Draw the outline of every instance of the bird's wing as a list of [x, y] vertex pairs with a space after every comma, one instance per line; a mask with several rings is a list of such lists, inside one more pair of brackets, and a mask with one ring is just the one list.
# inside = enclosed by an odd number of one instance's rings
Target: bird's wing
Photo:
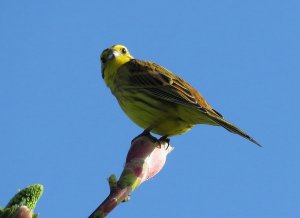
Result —
[[219, 113], [214, 110], [206, 101], [193, 87], [170, 71], [157, 64], [150, 62], [133, 59], [125, 64], [118, 70], [117, 77], [115, 81], [116, 86], [124, 90], [136, 90], [146, 93], [154, 98], [160, 99], [168, 102], [180, 104], [189, 107], [195, 108], [205, 113], [212, 114], [219, 117], [223, 117]]
[[147, 94], [152, 97], [166, 102], [175, 103], [198, 109], [201, 112], [207, 115], [207, 117], [215, 123], [223, 127], [227, 130], [243, 137], [260, 146], [262, 146], [252, 138], [252, 137], [224, 119], [221, 114], [214, 110], [196, 90], [186, 82], [171, 72], [157, 64], [145, 61], [142, 61], [133, 59], [122, 66], [118, 71], [115, 80], [116, 89], [130, 91], [132, 90]]

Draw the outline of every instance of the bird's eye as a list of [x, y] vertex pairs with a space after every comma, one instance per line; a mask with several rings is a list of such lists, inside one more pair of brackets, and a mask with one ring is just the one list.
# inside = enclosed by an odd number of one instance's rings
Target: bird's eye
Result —
[[104, 57], [101, 57], [101, 62], [104, 64], [106, 61]]
[[126, 52], [127, 52], [125, 48], [122, 48], [121, 50], [122, 54], [126, 54]]

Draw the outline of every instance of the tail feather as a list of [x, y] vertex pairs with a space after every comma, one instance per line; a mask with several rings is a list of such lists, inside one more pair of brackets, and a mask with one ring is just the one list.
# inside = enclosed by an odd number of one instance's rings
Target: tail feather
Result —
[[238, 128], [221, 117], [218, 117], [213, 115], [209, 117], [211, 118], [210, 119], [230, 132], [237, 134], [245, 138], [254, 143], [260, 147], [262, 147], [261, 145], [250, 136]]

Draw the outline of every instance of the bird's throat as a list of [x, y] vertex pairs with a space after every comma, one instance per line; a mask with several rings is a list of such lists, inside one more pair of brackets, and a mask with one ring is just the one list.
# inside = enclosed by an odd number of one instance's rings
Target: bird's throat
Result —
[[103, 70], [104, 70], [104, 79], [107, 86], [111, 89], [113, 88], [113, 83], [116, 75], [120, 67], [124, 65], [126, 63], [130, 61], [130, 58], [118, 58], [113, 60], [112, 60], [108, 63], [107, 64]]

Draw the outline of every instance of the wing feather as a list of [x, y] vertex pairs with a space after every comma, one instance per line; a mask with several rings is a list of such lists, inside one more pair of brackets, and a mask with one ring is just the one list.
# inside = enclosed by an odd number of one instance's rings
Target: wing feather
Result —
[[119, 69], [115, 83], [117, 88], [124, 90], [128, 90], [132, 89], [142, 91], [140, 92], [145, 92], [149, 95], [160, 99], [168, 102], [180, 104], [189, 107], [198, 109], [202, 112], [209, 113], [219, 116], [206, 101], [195, 89], [186, 82], [174, 74], [170, 71], [157, 64], [150, 62], [133, 59], [125, 64]]

